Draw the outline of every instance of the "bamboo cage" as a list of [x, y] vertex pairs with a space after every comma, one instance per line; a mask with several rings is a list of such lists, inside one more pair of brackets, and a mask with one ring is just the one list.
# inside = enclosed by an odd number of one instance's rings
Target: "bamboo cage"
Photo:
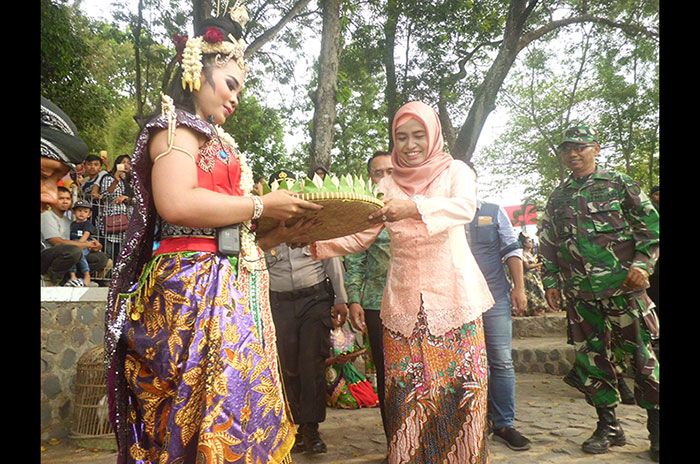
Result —
[[77, 445], [89, 448], [116, 449], [114, 432], [108, 417], [108, 411], [106, 381], [106, 373], [104, 363], [104, 351], [101, 345], [88, 351], [82, 355], [77, 364], [77, 370], [75, 384], [74, 414], [70, 437]]

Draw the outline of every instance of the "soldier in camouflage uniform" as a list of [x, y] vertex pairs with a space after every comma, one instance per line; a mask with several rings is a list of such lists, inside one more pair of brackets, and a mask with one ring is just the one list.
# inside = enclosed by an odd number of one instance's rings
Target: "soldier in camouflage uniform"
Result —
[[624, 174], [604, 170], [596, 166], [596, 157], [601, 149], [595, 134], [588, 126], [577, 126], [566, 130], [558, 149], [559, 157], [572, 172], [552, 193], [547, 202], [540, 235], [540, 252], [543, 258], [543, 280], [547, 302], [554, 309], [559, 309], [563, 293], [565, 298], [570, 342], [574, 345], [576, 352], [574, 367], [565, 380], [583, 392], [588, 402], [596, 408], [599, 420], [595, 433], [581, 445], [585, 452], [596, 454], [607, 452], [610, 445], [622, 446], [626, 443], [624, 433], [616, 418], [614, 409], [620, 401], [615, 365], [626, 355], [631, 356], [635, 378], [634, 390], [637, 403], [648, 412], [647, 428], [650, 434], [652, 460], [659, 461], [659, 364], [651, 346], [651, 338], [658, 335], [658, 321], [653, 310], [653, 304], [645, 292], [658, 255], [659, 233], [659, 219], [657, 211], [635, 181]]

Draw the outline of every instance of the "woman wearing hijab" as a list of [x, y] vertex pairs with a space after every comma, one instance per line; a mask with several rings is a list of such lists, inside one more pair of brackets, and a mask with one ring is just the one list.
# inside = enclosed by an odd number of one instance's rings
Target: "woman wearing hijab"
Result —
[[388, 462], [392, 464], [404, 463], [427, 464], [441, 463], [480, 464], [489, 462], [486, 444], [487, 376], [486, 353], [481, 314], [495, 304], [486, 283], [469, 249], [463, 227], [473, 219], [476, 209], [476, 191], [475, 174], [467, 165], [444, 152], [441, 128], [437, 114], [423, 102], [410, 102], [398, 109], [392, 124], [394, 147], [392, 152], [393, 174], [383, 179], [378, 187], [384, 194], [385, 207], [370, 215], [370, 221], [378, 223], [375, 227], [350, 236], [315, 243], [312, 249], [318, 259], [358, 252], [367, 248], [385, 226], [389, 231], [391, 259], [380, 314], [384, 330], [386, 415], [389, 438]]

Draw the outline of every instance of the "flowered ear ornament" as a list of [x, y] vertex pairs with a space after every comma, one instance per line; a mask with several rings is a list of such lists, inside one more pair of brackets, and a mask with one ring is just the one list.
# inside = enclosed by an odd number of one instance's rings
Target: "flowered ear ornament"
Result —
[[[247, 72], [247, 68], [244, 59], [246, 45], [243, 39], [237, 39], [231, 34], [225, 35], [221, 28], [216, 26], [209, 26], [201, 36], [190, 38], [185, 37], [185, 45], [181, 54], [182, 78], [183, 89], [189, 89], [190, 92], [199, 90], [201, 85], [200, 78], [203, 65], [202, 61], [203, 55], [215, 54], [215, 65], [219, 67], [224, 66], [233, 58], [241, 69]], [[249, 20], [246, 8], [237, 1], [231, 9], [230, 14], [231, 19], [242, 27]], [[219, 10], [219, 5], [217, 5], [217, 13]], [[179, 36], [181, 42], [183, 36]]]

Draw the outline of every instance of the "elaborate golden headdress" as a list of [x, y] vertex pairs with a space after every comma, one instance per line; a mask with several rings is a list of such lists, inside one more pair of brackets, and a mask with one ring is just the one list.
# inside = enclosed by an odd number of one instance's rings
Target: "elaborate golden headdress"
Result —
[[[226, 15], [220, 16], [220, 11], [226, 12], [228, 7], [228, 0], [225, 7], [221, 10], [221, 2], [217, 0], [217, 10], [216, 17], [211, 20], [213, 24], [206, 28], [202, 35], [189, 38], [185, 36], [177, 35], [174, 38], [182, 71], [182, 87], [191, 91], [199, 90], [201, 85], [200, 78], [203, 66], [202, 57], [207, 54], [216, 54], [215, 60], [216, 66], [224, 66], [232, 58], [242, 70], [247, 71], [244, 56], [246, 45], [242, 38], [237, 40], [231, 33], [224, 37], [223, 27], [219, 24]], [[246, 7], [238, 0], [228, 11], [228, 15], [231, 20], [237, 23], [243, 28], [249, 19]]]

